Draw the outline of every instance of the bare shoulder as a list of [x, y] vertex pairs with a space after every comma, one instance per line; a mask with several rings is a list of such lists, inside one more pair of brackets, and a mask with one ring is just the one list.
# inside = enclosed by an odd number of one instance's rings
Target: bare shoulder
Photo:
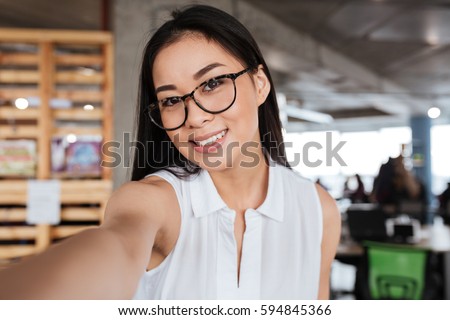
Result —
[[328, 220], [335, 222], [340, 222], [341, 216], [340, 218], [340, 213], [336, 204], [335, 200], [331, 196], [324, 188], [317, 184], [316, 185], [316, 189], [319, 196], [319, 199], [321, 204], [324, 221], [324, 223], [328, 223]]
[[316, 183], [316, 189], [318, 193], [322, 209], [323, 223], [323, 240], [322, 242], [327, 244], [330, 248], [337, 247], [340, 235], [341, 227], [341, 216], [339, 210], [335, 201], [331, 195], [322, 187]]
[[331, 269], [331, 265], [335, 257], [340, 238], [341, 226], [341, 216], [335, 201], [327, 191], [317, 184], [316, 185], [316, 189], [318, 193], [322, 209], [323, 221], [323, 225], [321, 249], [321, 265], [319, 291], [318, 298], [321, 299], [329, 299], [329, 280]]
[[169, 183], [163, 179], [155, 176], [152, 176], [139, 181], [133, 181], [126, 183], [114, 192], [110, 198], [106, 207], [105, 216], [105, 225], [119, 218], [125, 218], [130, 219], [137, 218], [142, 219], [142, 223], [148, 222], [155, 226], [161, 226], [166, 218], [166, 212], [172, 212], [171, 208], [177, 203], [175, 192]]

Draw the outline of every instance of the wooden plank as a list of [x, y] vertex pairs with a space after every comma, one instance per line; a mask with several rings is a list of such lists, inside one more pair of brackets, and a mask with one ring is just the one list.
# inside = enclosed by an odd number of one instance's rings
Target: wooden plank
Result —
[[103, 58], [101, 55], [73, 54], [64, 54], [62, 55], [55, 55], [55, 62], [57, 65], [74, 66], [82, 66], [97, 65], [102, 66], [104, 62], [103, 63]]
[[4, 245], [0, 246], [0, 259], [9, 259], [35, 254], [36, 252], [36, 247], [33, 245]]
[[91, 44], [109, 43], [112, 38], [111, 32], [97, 31], [85, 31], [63, 30], [35, 29], [17, 28], [0, 28], [0, 40], [11, 42], [25, 42], [34, 43], [47, 42], [68, 43]]
[[55, 78], [55, 82], [61, 84], [59, 83], [82, 84], [102, 84], [104, 80], [104, 74], [97, 72], [92, 72], [92, 74], [85, 74], [79, 71], [60, 71], [56, 73]]
[[25, 193], [23, 194], [0, 194], [0, 205], [22, 205], [26, 205], [27, 201], [27, 197]]
[[0, 240], [33, 240], [35, 239], [37, 235], [37, 231], [35, 226], [0, 226]]
[[32, 119], [37, 119], [39, 116], [39, 110], [35, 108], [28, 108], [24, 110], [17, 109], [16, 107], [0, 107], [0, 119], [13, 119], [17, 120]]
[[39, 96], [39, 93], [37, 89], [25, 89], [10, 88], [6, 89], [0, 89], [0, 98], [2, 99], [9, 100], [13, 100], [18, 98], [37, 97]]
[[36, 251], [41, 252], [45, 250], [50, 246], [51, 240], [51, 229], [50, 225], [46, 224], [36, 225], [37, 233], [35, 242], [36, 246]]
[[104, 192], [112, 192], [112, 181], [108, 180], [72, 180], [70, 181], [62, 181], [61, 187], [63, 192], [70, 193], [75, 193], [84, 191], [87, 192], [101, 191]]
[[61, 220], [68, 221], [96, 221], [100, 220], [100, 215], [99, 208], [90, 208], [74, 207], [70, 207], [68, 208], [63, 208], [61, 212]]
[[79, 194], [62, 194], [61, 197], [61, 202], [64, 204], [97, 204], [102, 202], [106, 199], [108, 199], [109, 195], [105, 193], [81, 193]]
[[55, 135], [59, 136], [71, 134], [80, 135], [97, 135], [101, 136], [103, 130], [99, 127], [76, 127], [70, 126], [72, 127], [66, 126], [68, 127], [57, 127], [53, 129], [53, 135]]
[[0, 180], [0, 195], [4, 194], [5, 195], [19, 194], [26, 193], [27, 187], [27, 181], [25, 180], [14, 179], [10, 179], [8, 180]]
[[[96, 192], [98, 193], [90, 193], [68, 194], [64, 194], [66, 193], [61, 194], [61, 203], [66, 204], [99, 204], [105, 201], [109, 198], [110, 194], [106, 193]], [[25, 192], [21, 194], [0, 194], [0, 205], [26, 205], [27, 201], [27, 196]]]
[[[84, 180], [74, 180], [60, 181], [62, 193], [64, 193], [92, 192], [98, 191], [109, 192], [112, 190], [112, 181], [108, 180], [91, 180], [88, 179]], [[0, 194], [19, 194], [26, 193], [27, 185], [27, 181], [18, 179], [12, 179], [8, 180], [0, 180]]]
[[[71, 180], [69, 181], [61, 181], [61, 202], [64, 204], [86, 204], [90, 203], [95, 204], [101, 204], [105, 202], [109, 199], [112, 189], [112, 181], [108, 180]], [[27, 180], [7, 180], [5, 181], [0, 181], [0, 204], [20, 204], [25, 205], [27, 201]]]
[[51, 233], [51, 238], [56, 239], [68, 237], [76, 234], [80, 232], [85, 230], [97, 228], [97, 226], [56, 226], [52, 228]]
[[53, 68], [53, 48], [51, 44], [47, 43], [44, 43], [39, 45], [40, 55], [39, 67], [41, 72], [41, 80], [39, 90], [41, 102], [40, 111], [40, 115], [38, 123], [39, 136], [38, 141], [38, 157], [37, 178], [40, 179], [48, 179], [50, 176], [50, 151], [51, 129], [52, 125], [51, 112], [49, 101], [52, 96], [53, 88], [54, 71]]
[[0, 139], [13, 138], [35, 138], [40, 134], [38, 129], [37, 126], [29, 125], [18, 125], [14, 126], [8, 125], [0, 125]]
[[53, 115], [55, 119], [64, 120], [101, 120], [103, 117], [103, 110], [99, 108], [96, 108], [92, 110], [85, 110], [81, 108], [77, 108], [75, 109], [65, 109], [55, 110], [53, 111]]
[[26, 208], [0, 208], [0, 221], [3, 222], [22, 222], [26, 220]]
[[102, 101], [103, 97], [103, 93], [99, 91], [85, 90], [72, 91], [64, 90], [57, 90], [54, 94], [56, 98], [65, 99], [67, 99], [76, 102], [80, 101], [85, 102], [97, 102]]
[[[113, 46], [111, 42], [103, 46], [103, 54], [105, 62], [105, 70], [104, 68], [105, 78], [103, 89], [104, 95], [102, 107], [104, 111], [103, 132], [102, 134], [104, 142], [113, 141], [113, 123], [112, 119], [114, 119], [113, 110], [113, 97], [114, 75], [113, 71], [114, 57]], [[102, 179], [112, 179], [112, 168], [104, 166], [102, 169]], [[102, 160], [109, 162], [113, 159], [108, 158], [106, 154], [102, 153]]]
[[[68, 221], [96, 221], [100, 220], [100, 208], [92, 207], [94, 208], [74, 207], [69, 207], [61, 209], [61, 220]], [[22, 222], [26, 221], [27, 208], [0, 208], [0, 222]]]
[[0, 65], [37, 65], [38, 61], [38, 55], [34, 54], [22, 53], [1, 53], [0, 51]]
[[35, 83], [39, 82], [40, 78], [40, 75], [38, 71], [18, 70], [0, 70], [0, 83]]

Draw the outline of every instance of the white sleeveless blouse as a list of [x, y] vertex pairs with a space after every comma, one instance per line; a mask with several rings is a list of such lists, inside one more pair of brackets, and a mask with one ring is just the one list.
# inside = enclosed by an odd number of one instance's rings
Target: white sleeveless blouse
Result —
[[143, 274], [133, 299], [317, 299], [319, 286], [322, 232], [322, 211], [314, 183], [301, 177], [294, 171], [272, 162], [269, 171], [269, 185], [266, 199], [258, 209], [246, 209], [245, 216], [246, 227], [243, 240], [239, 284], [237, 278], [237, 248], [234, 235], [235, 211], [228, 208], [218, 193], [208, 172], [204, 170], [197, 176], [188, 180], [181, 180], [165, 170], [153, 174], [167, 180], [175, 190], [181, 210], [181, 225], [179, 237], [174, 248], [159, 266]]

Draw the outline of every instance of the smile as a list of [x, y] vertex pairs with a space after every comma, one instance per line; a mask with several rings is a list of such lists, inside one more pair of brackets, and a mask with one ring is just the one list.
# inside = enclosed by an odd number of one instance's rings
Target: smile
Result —
[[208, 153], [214, 153], [218, 151], [222, 146], [222, 145], [225, 140], [227, 135], [228, 129], [219, 132], [213, 135], [212, 135], [205, 139], [201, 140], [190, 141], [192, 144], [195, 151], [203, 154]]
[[194, 141], [194, 143], [198, 145], [203, 147], [203, 146], [211, 144], [215, 142], [221, 138], [225, 135], [227, 130], [224, 130], [219, 133], [210, 137], [207, 139], [199, 141]]

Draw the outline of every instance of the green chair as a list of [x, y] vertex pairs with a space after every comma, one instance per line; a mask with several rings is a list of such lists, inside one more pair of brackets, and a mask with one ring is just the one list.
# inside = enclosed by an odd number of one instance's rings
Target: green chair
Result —
[[424, 250], [388, 244], [371, 242], [365, 242], [364, 244], [367, 261], [367, 272], [369, 292], [371, 299], [422, 299], [425, 286], [428, 252]]

